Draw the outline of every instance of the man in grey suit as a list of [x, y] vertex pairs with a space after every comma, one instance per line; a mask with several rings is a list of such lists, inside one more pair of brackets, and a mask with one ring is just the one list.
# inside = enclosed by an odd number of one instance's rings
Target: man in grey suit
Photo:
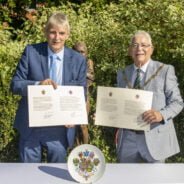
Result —
[[173, 118], [179, 114], [183, 107], [183, 103], [178, 86], [177, 79], [174, 70], [173, 66], [161, 63], [162, 62], [154, 61], [150, 58], [153, 52], [153, 48], [152, 41], [150, 36], [148, 32], [142, 31], [137, 31], [132, 37], [129, 49], [129, 53], [135, 63], [126, 67], [124, 71], [119, 70], [117, 74], [117, 81], [118, 87], [129, 88], [136, 88], [144, 90], [153, 92], [153, 97], [152, 108], [141, 115], [144, 121], [150, 124], [151, 128], [149, 131], [142, 131], [126, 129], [119, 129], [117, 136], [117, 153], [119, 162], [126, 163], [137, 163], [141, 162], [152, 163], [156, 163], [163, 162], [167, 158], [179, 152], [179, 147], [173, 122]]
[[21, 162], [41, 162], [42, 158], [42, 149], [45, 148], [47, 152], [47, 162], [65, 162], [66, 152], [68, 145], [73, 142], [74, 136], [68, 136], [68, 126], [37, 127], [35, 128], [29, 127], [28, 116], [27, 85], [52, 85], [55, 89], [59, 85], [73, 85], [86, 87], [86, 59], [81, 55], [75, 51], [64, 46], [65, 42], [69, 38], [70, 28], [67, 17], [62, 13], [53, 13], [49, 18], [44, 29], [47, 42], [29, 45], [25, 49], [19, 62], [11, 83], [11, 88], [14, 94], [18, 94], [22, 97], [20, 101], [15, 120], [14, 126], [20, 132], [19, 150]]

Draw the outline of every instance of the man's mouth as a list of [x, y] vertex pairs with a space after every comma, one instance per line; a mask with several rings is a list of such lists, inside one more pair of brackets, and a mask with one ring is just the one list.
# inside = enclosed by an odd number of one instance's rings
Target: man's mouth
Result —
[[60, 43], [60, 41], [53, 41], [54, 44]]
[[145, 54], [141, 53], [137, 53], [136, 56], [143, 56]]

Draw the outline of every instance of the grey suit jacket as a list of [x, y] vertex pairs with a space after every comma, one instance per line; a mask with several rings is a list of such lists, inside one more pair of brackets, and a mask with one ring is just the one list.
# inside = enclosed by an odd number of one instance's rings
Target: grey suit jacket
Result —
[[[28, 137], [34, 128], [29, 127], [28, 116], [28, 112], [27, 89], [27, 85], [35, 85], [35, 82], [44, 80], [49, 78], [48, 59], [48, 43], [42, 43], [34, 44], [26, 46], [26, 47], [18, 64], [14, 75], [11, 82], [11, 89], [13, 93], [22, 96], [21, 100], [20, 100], [18, 109], [16, 115], [14, 125], [21, 135], [24, 138]], [[82, 55], [71, 49], [65, 47], [64, 50], [63, 73], [63, 81], [62, 85], [67, 85], [82, 86], [86, 89], [86, 72], [87, 68], [86, 59]]]
[[[164, 64], [163, 68], [159, 72], [156, 77], [151, 80], [144, 88], [144, 90], [151, 91], [153, 92], [153, 97], [152, 108], [160, 112], [165, 120], [159, 123], [152, 123], [150, 131], [145, 131], [145, 137], [147, 146], [150, 153], [155, 160], [162, 160], [171, 156], [179, 152], [179, 147], [173, 122], [173, 118], [181, 111], [183, 107], [183, 103], [178, 86], [177, 79], [175, 74], [174, 67], [170, 65]], [[156, 61], [151, 60], [147, 68], [145, 81], [147, 81], [157, 70], [163, 63]], [[122, 70], [119, 70], [117, 74], [117, 81], [118, 87], [128, 88], [127, 83], [124, 79]], [[126, 67], [124, 72], [129, 82], [130, 81], [133, 73], [134, 68], [133, 64]], [[118, 148], [121, 146], [123, 129], [121, 129], [118, 138]]]

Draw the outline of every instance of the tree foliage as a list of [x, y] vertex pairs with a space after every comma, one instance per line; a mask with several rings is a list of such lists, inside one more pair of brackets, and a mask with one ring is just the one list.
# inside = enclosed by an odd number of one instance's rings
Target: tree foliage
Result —
[[[184, 18], [183, 1], [171, 0], [162, 1], [160, 0], [155, 1], [149, 0], [123, 0], [116, 4], [112, 3], [96, 7], [93, 3], [89, 1], [80, 5], [68, 3], [55, 7], [42, 6], [37, 8], [37, 10], [31, 19], [23, 19], [23, 23], [20, 28], [15, 30], [10, 27], [2, 26], [0, 33], [1, 46], [0, 47], [0, 79], [1, 87], [0, 92], [1, 106], [0, 113], [1, 117], [0, 124], [0, 161], [17, 161], [17, 155], [15, 151], [12, 154], [12, 150], [16, 150], [17, 142], [17, 135], [12, 126], [13, 121], [17, 104], [18, 97], [12, 95], [9, 91], [9, 84], [16, 65], [23, 49], [26, 44], [44, 41], [42, 30], [47, 17], [54, 11], [62, 11], [68, 15], [70, 22], [72, 28], [70, 38], [67, 42], [67, 46], [70, 47], [78, 40], [85, 41], [89, 49], [90, 57], [95, 63], [95, 73], [96, 75], [95, 82], [91, 91], [92, 96], [91, 100], [92, 108], [91, 115], [95, 112], [96, 92], [97, 86], [116, 86], [116, 72], [118, 68], [122, 68], [131, 62], [127, 52], [128, 47], [131, 35], [137, 30], [144, 30], [149, 32], [152, 36], [155, 49], [154, 50], [153, 59], [161, 61], [175, 66], [182, 95], [184, 94], [184, 41], [183, 43], [184, 34], [183, 30]], [[115, 154], [114, 133], [115, 129], [95, 126], [94, 127], [92, 118], [90, 118], [90, 139], [91, 143], [96, 145], [104, 152], [107, 162], [116, 162]], [[169, 159], [168, 162], [183, 162], [184, 152], [184, 126], [182, 123], [184, 120], [184, 113], [182, 112], [175, 120], [175, 125], [181, 148], [181, 153]]]

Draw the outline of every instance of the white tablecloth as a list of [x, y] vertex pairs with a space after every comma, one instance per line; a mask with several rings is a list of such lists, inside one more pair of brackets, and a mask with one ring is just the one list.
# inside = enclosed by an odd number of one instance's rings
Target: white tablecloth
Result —
[[[151, 184], [149, 183], [156, 184], [166, 183], [171, 184], [184, 183], [184, 164], [107, 164], [105, 172], [103, 176], [100, 180], [95, 183], [98, 184]], [[73, 180], [68, 171], [66, 164], [34, 164], [12, 163], [0, 163], [0, 184], [61, 184], [78, 183]]]

